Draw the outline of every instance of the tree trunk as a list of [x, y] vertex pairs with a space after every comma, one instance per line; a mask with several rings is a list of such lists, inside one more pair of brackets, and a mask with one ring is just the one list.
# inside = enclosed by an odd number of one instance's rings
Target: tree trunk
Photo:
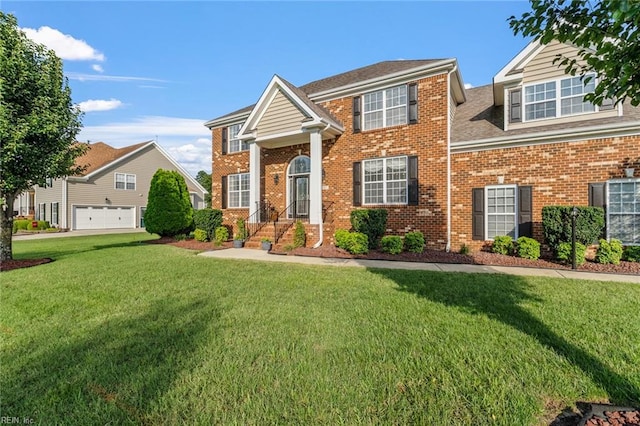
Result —
[[5, 202], [0, 209], [0, 261], [11, 260], [12, 258], [12, 244], [13, 222], [13, 209], [15, 196], [10, 195], [6, 197]]

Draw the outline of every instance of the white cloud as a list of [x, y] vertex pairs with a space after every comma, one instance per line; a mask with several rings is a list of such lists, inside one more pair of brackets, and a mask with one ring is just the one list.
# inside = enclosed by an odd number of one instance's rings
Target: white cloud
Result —
[[97, 64], [93, 64], [91, 68], [95, 71], [101, 73], [105, 72], [104, 71], [103, 67], [101, 65]]
[[104, 111], [112, 110], [123, 106], [123, 103], [119, 100], [111, 98], [110, 100], [89, 100], [81, 102], [78, 105], [81, 110], [85, 112]]
[[79, 40], [69, 35], [64, 34], [57, 30], [47, 26], [43, 26], [38, 29], [22, 28], [27, 37], [37, 43], [42, 44], [55, 51], [56, 55], [65, 60], [75, 60], [80, 61], [85, 60], [104, 61], [106, 56], [92, 47], [83, 40]]
[[167, 82], [166, 80], [151, 78], [144, 77], [124, 76], [100, 75], [96, 74], [88, 74], [82, 73], [70, 72], [65, 75], [71, 80], [86, 81], [107, 81], [122, 82], [139, 81], [162, 82]]
[[473, 85], [469, 83], [465, 83], [464, 85], [465, 89], [469, 89], [474, 87]]
[[166, 87], [154, 85], [140, 85], [137, 87], [145, 89], [163, 89]]
[[143, 116], [135, 118], [130, 121], [108, 123], [101, 125], [84, 127], [78, 136], [78, 141], [85, 141], [89, 140], [93, 142], [101, 141], [115, 147], [121, 147], [156, 139], [159, 145], [190, 173], [195, 176], [200, 169], [211, 173], [211, 151], [210, 132], [204, 125], [205, 119], [198, 119], [158, 116]]

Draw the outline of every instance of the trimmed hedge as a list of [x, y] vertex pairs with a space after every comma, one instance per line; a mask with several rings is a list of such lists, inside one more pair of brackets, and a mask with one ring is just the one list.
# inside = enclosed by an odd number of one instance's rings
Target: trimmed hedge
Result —
[[[564, 242], [559, 244], [556, 252], [556, 257], [557, 259], [566, 263], [572, 263], [572, 243], [568, 242]], [[579, 242], [576, 242], [576, 264], [581, 265], [585, 263], [586, 246]]]
[[388, 213], [386, 209], [361, 209], [351, 211], [350, 220], [353, 230], [356, 232], [364, 234], [368, 237], [368, 249], [375, 249], [379, 246], [381, 237], [385, 234]]
[[609, 242], [604, 239], [599, 240], [599, 246], [596, 253], [595, 259], [597, 263], [604, 264], [619, 264], [622, 257], [623, 252], [623, 248], [622, 244], [619, 240], [615, 239], [611, 239]]
[[174, 236], [189, 233], [193, 228], [193, 209], [190, 200], [190, 195], [183, 176], [177, 171], [158, 169], [151, 180], [147, 206], [144, 219], [146, 231], [163, 236]]
[[205, 208], [207, 209], [195, 210], [193, 217], [195, 226], [197, 229], [204, 230], [207, 234], [207, 240], [214, 240], [216, 228], [220, 227], [222, 224], [222, 211], [217, 209], [213, 209]]
[[517, 256], [523, 258], [528, 259], [535, 260], [539, 259], [540, 255], [540, 243], [533, 238], [525, 237], [524, 236], [517, 239], [517, 245], [516, 252]]
[[622, 259], [623, 260], [631, 262], [640, 262], [640, 246], [627, 246], [624, 250], [623, 252]]
[[[571, 228], [573, 207], [569, 206], [547, 206], [542, 208], [542, 216], [543, 232], [546, 243], [556, 252], [560, 243], [567, 242], [572, 240], [572, 235]], [[578, 214], [576, 220], [576, 240], [586, 246], [592, 244], [602, 235], [605, 225], [605, 219], [604, 210], [599, 207], [591, 207], [583, 206], [578, 208]]]
[[514, 247], [513, 240], [511, 236], [506, 235], [504, 236], [496, 236], [491, 247], [492, 252], [504, 255], [511, 255], [514, 251]]
[[350, 232], [339, 228], [334, 235], [335, 239], [335, 244], [337, 247], [342, 248], [352, 254], [364, 254], [368, 253], [368, 238], [365, 234], [356, 232]]
[[421, 231], [412, 231], [405, 234], [404, 241], [404, 247], [406, 251], [414, 253], [421, 253], [424, 251], [425, 241], [424, 236]]
[[215, 230], [215, 239], [216, 243], [221, 244], [229, 239], [229, 231], [227, 227], [225, 226], [218, 226]]
[[207, 233], [205, 230], [199, 229], [195, 229], [194, 234], [194, 239], [197, 241], [202, 242], [206, 242], [208, 239]]
[[381, 251], [391, 254], [398, 254], [402, 252], [403, 248], [403, 241], [402, 237], [398, 236], [384, 236], [381, 240]]
[[31, 220], [25, 219], [14, 219], [12, 227], [14, 235], [19, 230], [27, 230]]

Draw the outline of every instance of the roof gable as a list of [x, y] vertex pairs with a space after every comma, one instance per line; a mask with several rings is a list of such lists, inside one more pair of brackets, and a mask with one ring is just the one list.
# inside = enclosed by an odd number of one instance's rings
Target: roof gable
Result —
[[[275, 74], [253, 108], [238, 134], [238, 138], [243, 140], [260, 138], [261, 136], [258, 124], [267, 124], [272, 115], [277, 111], [290, 113], [285, 118], [285, 128], [292, 132], [302, 132], [305, 128], [318, 127], [325, 127], [333, 129], [337, 133], [341, 133], [344, 129], [341, 123], [322, 107], [313, 103], [304, 92], [290, 83]], [[273, 130], [268, 127], [265, 136], [273, 136]]]

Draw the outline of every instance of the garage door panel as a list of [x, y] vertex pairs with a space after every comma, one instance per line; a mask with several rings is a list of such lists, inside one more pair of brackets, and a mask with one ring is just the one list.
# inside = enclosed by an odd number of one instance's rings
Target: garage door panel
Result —
[[131, 228], [135, 228], [134, 207], [92, 206], [76, 206], [73, 211], [74, 217], [73, 221], [74, 225], [74, 229], [82, 230], [83, 229], [104, 229]]

